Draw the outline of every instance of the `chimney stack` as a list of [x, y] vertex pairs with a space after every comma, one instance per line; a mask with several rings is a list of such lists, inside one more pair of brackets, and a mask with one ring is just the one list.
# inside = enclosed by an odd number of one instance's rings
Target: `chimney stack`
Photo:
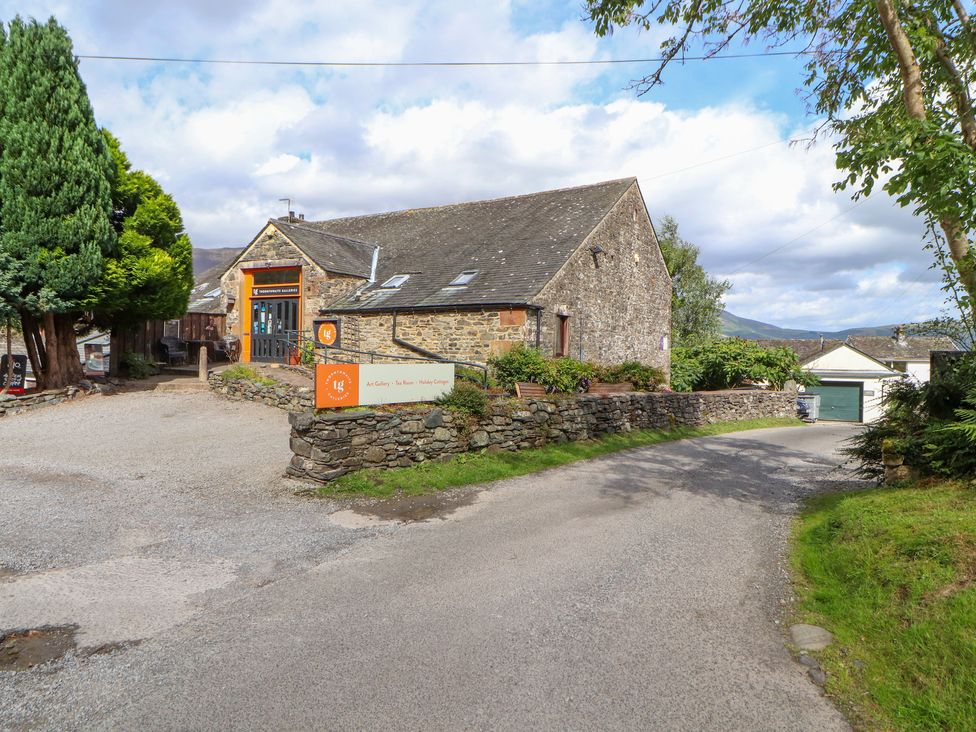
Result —
[[819, 338], [820, 342], [820, 350], [823, 351], [825, 343], [825, 339], [823, 335], [821, 334]]
[[305, 216], [304, 213], [299, 213], [298, 216], [299, 220], [303, 221], [305, 220]]
[[905, 333], [904, 327], [900, 325], [896, 327], [894, 335], [894, 339], [898, 345], [902, 345], [903, 346], [907, 344], [907, 339]]
[[296, 211], [290, 210], [289, 210], [288, 214], [289, 222], [290, 222], [296, 219], [295, 212]]

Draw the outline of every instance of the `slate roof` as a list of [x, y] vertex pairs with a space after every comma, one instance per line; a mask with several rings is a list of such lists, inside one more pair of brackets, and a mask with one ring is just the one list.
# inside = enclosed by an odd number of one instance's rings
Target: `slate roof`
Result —
[[829, 339], [822, 341], [818, 339], [763, 339], [755, 342], [764, 347], [770, 348], [784, 347], [793, 350], [797, 355], [801, 364], [811, 361], [844, 345], [844, 341]]
[[929, 361], [931, 351], [953, 351], [958, 350], [957, 346], [950, 338], [943, 336], [904, 336], [900, 342], [895, 336], [849, 336], [847, 342], [853, 347], [879, 361]]
[[[360, 295], [335, 302], [328, 310], [376, 310], [394, 308], [529, 304], [635, 181], [633, 177], [594, 184], [511, 197], [315, 222], [307, 221], [297, 227], [279, 220], [272, 222], [291, 238], [293, 229], [316, 230], [327, 235], [380, 245], [376, 281]], [[478, 270], [478, 275], [467, 287], [448, 287], [449, 283], [465, 270]], [[399, 289], [384, 289], [379, 286], [397, 273], [411, 275]]]
[[375, 244], [370, 243], [325, 231], [320, 227], [309, 223], [295, 224], [278, 219], [271, 221], [283, 234], [310, 257], [315, 263], [328, 272], [350, 275], [368, 279], [370, 275]]

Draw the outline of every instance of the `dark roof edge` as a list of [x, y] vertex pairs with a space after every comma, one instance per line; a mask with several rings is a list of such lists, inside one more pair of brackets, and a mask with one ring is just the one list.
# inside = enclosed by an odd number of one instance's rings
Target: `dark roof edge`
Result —
[[471, 310], [479, 309], [514, 308], [523, 308], [540, 311], [546, 309], [541, 305], [523, 302], [500, 302], [498, 303], [456, 304], [409, 306], [397, 306], [370, 308], [355, 308], [345, 307], [337, 308], [323, 307], [318, 310], [320, 314], [338, 313], [342, 314], [359, 313], [357, 314], [370, 313], [385, 313], [419, 311]]
[[[625, 181], [630, 181], [630, 185], [626, 187], [607, 209], [597, 222], [586, 234], [569, 255], [565, 258], [563, 262], [553, 273], [533, 294], [533, 296], [539, 296], [551, 282], [567, 267], [569, 263], [575, 256], [586, 244], [595, 231], [604, 223], [626, 194], [637, 182], [637, 177], [627, 177], [604, 182], [606, 184]], [[580, 186], [578, 188], [588, 187], [586, 186]], [[668, 271], [666, 265], [664, 270]], [[640, 191], [638, 184], [638, 192]]]
[[[326, 229], [293, 223], [279, 219], [268, 219], [272, 223], [277, 227], [278, 223], [288, 226], [319, 235], [324, 235], [329, 236], [373, 249], [381, 248], [379, 244], [374, 243], [331, 232]], [[307, 224], [316, 222], [306, 222]]]
[[[285, 239], [301, 252], [323, 272], [348, 275], [369, 281], [369, 274], [355, 273], [343, 271], [336, 268], [328, 268], [322, 265], [313, 255], [287, 235], [278, 225], [278, 221], [273, 219], [269, 219], [269, 223], [273, 225]], [[322, 231], [309, 230], [320, 235], [324, 234], [349, 241], [357, 241], [348, 239], [349, 238], [330, 234]], [[368, 245], [377, 248], [377, 245]], [[285, 224], [290, 226], [292, 224]], [[362, 242], [355, 242], [361, 244]]]
[[[367, 217], [386, 216], [408, 212], [433, 210], [475, 204], [481, 204], [514, 199], [527, 198], [534, 196], [596, 187], [626, 181], [637, 182], [636, 176], [626, 176], [624, 177], [592, 183], [553, 189], [540, 190], [522, 194], [515, 194], [491, 198], [479, 199], [429, 206], [415, 207], [329, 219], [318, 221], [306, 221], [306, 223], [321, 224], [326, 224], [338, 221], [347, 221]], [[327, 232], [327, 229], [321, 229], [321, 231]]]

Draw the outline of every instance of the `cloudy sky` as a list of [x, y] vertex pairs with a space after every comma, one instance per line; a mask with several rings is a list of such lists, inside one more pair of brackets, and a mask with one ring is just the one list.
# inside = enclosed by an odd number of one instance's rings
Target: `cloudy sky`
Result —
[[[99, 122], [117, 134], [134, 165], [154, 175], [178, 201], [195, 246], [240, 246], [249, 240], [267, 218], [285, 213], [284, 196], [311, 219], [441, 204], [637, 176], [652, 217], [675, 216], [685, 237], [699, 245], [706, 269], [733, 282], [726, 306], [736, 314], [788, 327], [832, 329], [918, 320], [938, 313], [942, 300], [917, 221], [880, 193], [858, 205], [830, 188], [838, 176], [829, 144], [790, 145], [812, 127], [800, 87], [800, 66], [793, 58], [697, 61], [669, 70], [665, 86], [638, 98], [629, 82], [652, 69], [646, 65], [492, 68], [331, 68], [240, 66], [84, 60], [80, 64]], [[627, 30], [599, 40], [582, 18], [582, 0], [383, 0], [127, 0], [43, 2], [0, 0], [0, 19], [55, 16], [71, 33], [77, 54], [222, 59], [364, 61], [625, 59], [655, 56], [660, 38]]]

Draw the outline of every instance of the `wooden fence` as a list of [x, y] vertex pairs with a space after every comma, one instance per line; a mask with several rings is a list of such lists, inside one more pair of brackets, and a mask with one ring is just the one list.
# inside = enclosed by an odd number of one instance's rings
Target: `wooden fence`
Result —
[[114, 329], [111, 335], [110, 360], [110, 374], [119, 374], [120, 359], [123, 355], [130, 352], [141, 355], [154, 362], [163, 361], [159, 340], [165, 336], [173, 336], [185, 340], [218, 340], [226, 334], [226, 316], [222, 314], [188, 313], [179, 320], [178, 328], [175, 321], [148, 321], [141, 326], [127, 330]]

